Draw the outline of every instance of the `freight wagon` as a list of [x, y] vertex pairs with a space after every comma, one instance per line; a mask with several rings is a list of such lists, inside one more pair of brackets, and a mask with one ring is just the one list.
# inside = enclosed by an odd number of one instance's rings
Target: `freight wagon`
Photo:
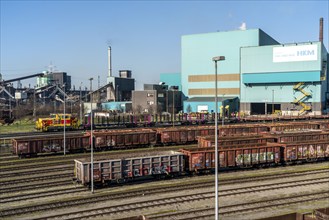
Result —
[[[233, 145], [248, 144], [254, 144], [261, 143], [274, 142], [274, 138], [270, 137], [267, 137], [263, 135], [242, 135], [238, 136], [222, 136], [218, 137], [218, 145], [221, 146]], [[201, 148], [215, 147], [215, 137], [214, 135], [211, 135], [207, 136], [199, 136], [198, 141], [198, 147]]]
[[307, 130], [313, 130], [320, 129], [320, 125], [318, 123], [308, 122], [292, 122], [290, 123], [280, 123], [270, 124], [268, 125], [269, 129], [269, 131], [290, 131]]
[[275, 133], [271, 133], [266, 137], [274, 139], [274, 141], [280, 143], [299, 142], [304, 142], [322, 140], [328, 140], [329, 143], [329, 133], [327, 130], [326, 132], [324, 131], [319, 130], [315, 131], [316, 130], [310, 130], [312, 131], [307, 131], [283, 132]]
[[[109, 185], [112, 183], [119, 183], [142, 178], [158, 178], [179, 175], [185, 171], [185, 167], [184, 154], [179, 152], [169, 151], [165, 152], [149, 152], [149, 155], [143, 155], [139, 157], [129, 158], [112, 159], [99, 161], [94, 161], [93, 175], [94, 185]], [[75, 181], [84, 185], [89, 185], [91, 178], [91, 165], [90, 161], [83, 161], [75, 160]]]
[[[144, 146], [180, 144], [196, 143], [199, 137], [215, 134], [215, 126], [192, 126], [190, 127], [156, 128], [148, 129], [144, 128], [104, 130], [94, 131], [93, 136], [94, 145], [96, 150], [108, 149], [131, 148], [135, 148]], [[227, 136], [227, 144], [233, 144], [257, 142], [261, 140], [247, 140], [246, 136], [264, 135], [269, 133], [270, 130], [277, 130], [273, 133], [285, 133], [287, 129], [291, 129], [291, 124], [266, 125], [264, 124], [250, 125], [227, 125], [219, 127], [219, 136], [222, 137]], [[58, 136], [44, 137], [25, 138], [13, 139], [13, 153], [19, 156], [31, 156], [46, 152], [63, 152], [63, 135], [56, 135]], [[70, 134], [66, 135], [67, 139], [66, 150], [69, 152], [74, 152], [82, 150], [87, 151], [90, 149], [90, 133], [86, 131], [86, 134], [81, 134], [77, 136]], [[319, 128], [320, 124], [308, 123], [300, 123], [298, 129], [302, 129]], [[238, 137], [242, 139], [235, 142], [230, 142], [228, 139], [233, 140]], [[317, 139], [316, 131], [313, 137], [306, 136], [311, 139]], [[306, 137], [303, 132], [307, 130], [297, 130], [304, 136]], [[323, 137], [318, 138], [329, 138], [323, 133]], [[300, 139], [294, 140], [292, 136], [291, 141], [297, 141]], [[290, 139], [287, 137], [282, 137], [282, 141], [285, 138]], [[299, 137], [302, 141], [304, 137]], [[246, 139], [244, 142], [241, 137]], [[71, 136], [74, 140], [71, 141]]]
[[245, 125], [230, 125], [220, 126], [219, 129], [219, 135], [221, 136], [225, 136], [244, 135], [252, 135], [264, 133], [269, 131], [269, 128], [266, 124], [262, 125], [256, 124], [250, 125], [243, 124]]
[[[245, 145], [225, 146], [219, 147], [218, 153], [219, 155], [219, 169], [224, 168], [250, 167], [255, 166], [264, 165], [262, 166], [282, 163], [283, 159], [282, 154], [282, 149], [281, 145], [273, 143], [264, 143], [266, 144]], [[197, 148], [195, 149], [184, 149], [180, 150], [186, 155], [187, 166], [189, 167], [189, 171], [203, 172], [215, 169], [215, 148]]]
[[196, 143], [198, 139], [199, 136], [214, 135], [215, 133], [215, 127], [213, 126], [196, 126], [192, 127], [164, 128], [160, 128], [156, 129], [158, 137], [157, 142], [163, 144], [161, 145], [178, 144]]
[[[212, 146], [208, 148], [198, 148], [182, 149], [178, 152], [163, 153], [155, 156], [149, 151], [150, 155], [123, 159], [112, 158], [107, 160], [98, 161], [94, 162], [94, 181], [100, 185], [109, 184], [115, 182], [123, 182], [142, 177], [157, 177], [181, 175], [186, 175], [202, 173], [209, 173], [215, 171], [215, 150]], [[246, 144], [222, 146], [218, 147], [219, 169], [222, 170], [251, 167], [261, 167], [279, 165], [286, 165], [313, 161], [318, 160], [329, 160], [329, 141], [311, 141], [307, 143], [268, 143]], [[90, 161], [81, 161], [75, 160], [75, 180], [85, 185], [89, 185], [91, 180]]]
[[327, 140], [319, 140], [315, 141], [300, 142], [292, 143], [287, 143], [283, 145], [284, 147], [284, 161], [287, 163], [297, 162], [314, 161], [328, 159], [329, 157], [329, 141]]
[[[46, 137], [22, 138], [18, 138], [12, 139], [12, 145], [13, 153], [21, 157], [30, 157], [35, 156], [39, 153], [57, 153], [64, 152], [64, 142], [63, 135], [57, 135], [55, 136]], [[83, 134], [71, 134], [66, 136], [66, 152], [79, 152], [90, 149], [90, 136]]]
[[[129, 130], [120, 130], [98, 131], [94, 131], [93, 133], [94, 145], [95, 149], [113, 149], [130, 148], [134, 148], [146, 146], [152, 146], [156, 144], [157, 140], [157, 136], [156, 131], [149, 129], [131, 129]], [[89, 132], [86, 133], [90, 136]]]

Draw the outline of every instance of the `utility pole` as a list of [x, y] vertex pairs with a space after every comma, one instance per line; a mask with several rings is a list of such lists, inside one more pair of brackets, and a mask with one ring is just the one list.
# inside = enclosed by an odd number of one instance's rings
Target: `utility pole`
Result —
[[222, 105], [222, 129], [224, 126], [224, 117], [225, 113], [224, 115], [225, 110], [224, 99], [225, 94], [223, 94]]
[[212, 61], [216, 62], [215, 63], [215, 220], [218, 220], [219, 218], [219, 207], [218, 188], [218, 171], [219, 165], [218, 144], [218, 135], [219, 131], [218, 126], [218, 87], [217, 82], [218, 84], [217, 69], [217, 62], [225, 60], [225, 56], [216, 56], [218, 57], [213, 57]]
[[33, 95], [33, 117], [35, 121], [36, 119], [36, 99], [35, 90], [35, 86], [34, 88], [33, 92], [34, 90]]
[[173, 105], [172, 103], [173, 109], [173, 113], [172, 111], [173, 115], [172, 117], [173, 119], [173, 126], [174, 128], [175, 114], [175, 95], [174, 97], [175, 92], [176, 91], [172, 90], [173, 94]]
[[80, 124], [82, 124], [82, 90], [81, 92], [82, 81], [80, 84], [80, 110], [79, 108], [80, 112]]
[[90, 109], [90, 131], [91, 149], [91, 192], [94, 193], [94, 172], [93, 155], [93, 122], [92, 105], [92, 82], [93, 78], [90, 78]]
[[274, 112], [274, 88], [272, 91], [272, 122], [273, 124], [273, 120], [274, 114], [273, 116]]
[[64, 106], [64, 117], [63, 115], [64, 119], [64, 155], [66, 155], [66, 99], [65, 94], [66, 96], [65, 89], [65, 84], [63, 85], [64, 95], [63, 93], [64, 99], [63, 97], [64, 104], [63, 102]]

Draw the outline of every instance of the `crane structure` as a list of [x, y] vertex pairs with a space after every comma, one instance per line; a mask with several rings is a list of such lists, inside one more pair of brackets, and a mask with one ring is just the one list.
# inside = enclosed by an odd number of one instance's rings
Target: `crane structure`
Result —
[[[36, 77], [42, 77], [46, 74], [42, 73], [36, 73], [38, 74], [34, 74], [16, 78], [8, 80], [3, 80], [1, 73], [0, 76], [0, 94], [3, 94], [7, 96], [9, 98], [3, 98], [4, 102], [3, 108], [0, 109], [0, 124], [4, 124], [11, 123], [13, 122], [12, 109], [12, 104], [11, 102], [15, 100], [15, 98], [10, 91], [7, 90], [9, 84], [13, 82], [31, 78]], [[6, 108], [6, 101], [10, 103], [7, 106], [9, 106], [9, 109]]]

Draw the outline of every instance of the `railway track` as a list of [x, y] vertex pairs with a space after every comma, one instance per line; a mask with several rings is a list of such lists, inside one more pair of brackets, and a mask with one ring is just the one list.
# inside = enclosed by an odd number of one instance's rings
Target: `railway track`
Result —
[[20, 201], [24, 200], [28, 200], [40, 198], [43, 198], [51, 196], [56, 196], [70, 193], [71, 194], [75, 193], [84, 192], [89, 190], [82, 186], [80, 186], [76, 188], [64, 189], [59, 189], [51, 190], [43, 192], [39, 192], [23, 194], [11, 196], [6, 196], [0, 197], [0, 204], [1, 204]]
[[60, 178], [69, 177], [73, 177], [73, 173], [70, 171], [71, 172], [62, 173], [47, 175], [38, 176], [21, 179], [9, 180], [2, 181], [0, 182], [0, 186], [1, 188], [18, 184], [22, 183], [31, 184], [31, 182], [34, 182], [46, 180], [52, 180]]
[[[23, 193], [18, 195], [8, 196], [0, 196], [0, 203], [5, 203], [23, 200], [39, 198], [47, 197], [48, 196], [59, 195], [67, 193], [73, 193], [87, 191], [86, 187], [78, 186], [78, 188], [72, 189], [62, 189], [52, 190], [44, 192]], [[207, 182], [199, 183], [185, 184], [181, 186], [176, 186], [176, 190], [183, 190], [187, 188], [192, 190], [197, 189], [208, 187], [212, 187], [214, 185], [212, 180]], [[296, 185], [296, 181], [288, 181], [284, 183], [287, 185], [292, 185], [292, 187], [297, 186], [302, 186], [302, 185], [316, 182], [319, 183], [329, 183], [329, 177], [321, 177], [317, 178], [314, 178], [310, 180], [306, 180], [300, 181], [300, 183]], [[159, 193], [163, 192], [164, 193], [168, 191], [172, 186], [167, 187], [165, 185], [164, 187], [154, 190], [149, 191], [144, 189], [143, 194], [146, 195], [153, 193]], [[260, 189], [266, 190], [276, 186], [278, 184], [265, 184], [257, 187], [253, 187], [258, 189], [253, 191], [260, 191]], [[222, 185], [228, 185], [242, 183], [237, 181], [225, 181], [220, 183]], [[243, 188], [239, 188], [239, 191], [243, 190], [243, 191], [247, 190], [248, 192], [252, 192], [251, 189], [252, 187], [247, 187]]]
[[72, 183], [71, 179], [65, 178], [58, 178], [55, 180], [51, 180], [45, 181], [39, 182], [41, 181], [33, 182], [28, 183], [30, 184], [25, 185], [7, 186], [4, 188], [0, 188], [0, 193], [4, 194], [5, 193], [10, 193], [23, 192], [28, 190], [43, 189], [47, 189], [51, 187], [63, 186], [67, 186], [72, 185]]
[[[79, 199], [73, 199], [65, 201], [58, 202], [54, 202], [47, 204], [40, 204], [36, 206], [31, 206], [19, 208], [11, 209], [4, 210], [0, 212], [0, 216], [4, 217], [25, 214], [32, 212], [39, 211], [45, 211], [49, 210], [88, 204], [91, 204], [104, 201], [115, 201], [120, 199], [124, 199], [134, 197], [140, 197], [142, 193], [144, 195], [150, 195], [162, 193], [175, 192], [190, 189], [190, 190], [197, 189], [203, 189], [206, 187], [213, 187], [213, 180], [207, 182], [207, 186], [205, 182], [195, 183], [186, 183], [179, 185], [171, 186], [159, 186], [149, 189], [138, 189], [127, 192], [111, 193], [107, 193], [100, 195], [95, 195]], [[320, 178], [308, 180], [292, 181], [288, 181], [278, 184], [266, 184], [243, 188], [239, 187], [234, 189], [224, 190], [220, 190], [221, 196], [233, 195], [237, 193], [241, 194], [259, 191], [264, 191], [272, 189], [279, 189], [292, 187], [296, 187], [297, 182], [301, 186], [319, 184], [329, 184], [329, 177]], [[220, 181], [220, 185], [230, 185], [247, 182], [252, 182], [257, 181], [264, 180], [262, 176], [255, 178], [242, 178], [234, 180]], [[286, 178], [291, 177], [291, 174], [286, 174]], [[275, 175], [281, 179], [285, 176]], [[304, 174], [299, 173], [299, 176], [305, 175], [305, 171]], [[313, 174], [317, 174], [320, 172], [313, 172]], [[10, 197], [6, 197], [6, 199], [10, 199]], [[311, 170], [309, 174], [312, 174]]]
[[31, 167], [33, 168], [33, 166], [38, 165], [46, 164], [59, 163], [57, 164], [68, 162], [73, 160], [77, 158], [72, 156], [70, 157], [63, 158], [59, 157], [39, 158], [33, 159], [18, 159], [10, 161], [0, 161], [0, 167], [1, 165], [0, 171], [4, 171], [9, 168], [10, 170], [23, 168], [32, 166]]
[[[40, 170], [40, 169], [35, 170], [27, 169], [21, 170], [14, 172], [6, 171], [8, 172], [1, 171], [0, 174], [0, 179], [11, 177], [22, 177], [32, 175], [37, 173], [37, 174], [54, 172], [55, 170], [56, 172], [63, 171], [72, 171], [72, 164], [68, 164], [70, 165], [53, 166], [49, 168], [44, 168]], [[37, 168], [39, 168], [38, 166]]]
[[[194, 193], [182, 196], [173, 196], [165, 198], [127, 203], [120, 205], [116, 205], [77, 211], [71, 212], [69, 213], [46, 216], [37, 219], [75, 219], [92, 218], [96, 218], [99, 216], [109, 215], [113, 214], [118, 215], [122, 214], [136, 210], [149, 209], [154, 207], [179, 204], [187, 202], [189, 203], [201, 200], [208, 200], [214, 198], [214, 193], [212, 189], [211, 191], [207, 192], [198, 193]], [[269, 203], [265, 206], [270, 207], [277, 205], [277, 201], [274, 205], [272, 199], [270, 200], [263, 200], [255, 202], [243, 204], [234, 205], [223, 207], [229, 209], [225, 214], [230, 214], [239, 212], [242, 208], [241, 207], [249, 206], [248, 210], [252, 209], [250, 207], [254, 208], [259, 208], [259, 206], [264, 207], [264, 203]], [[329, 198], [329, 191], [324, 192], [314, 193], [311, 194], [307, 193], [291, 197], [281, 199], [289, 202], [289, 203], [293, 202], [297, 203], [301, 202], [305, 202], [304, 197], [307, 197], [307, 201], [317, 200], [318, 199]], [[227, 190], [223, 190], [219, 191], [219, 196], [222, 197], [231, 196], [235, 196], [255, 192], [260, 192], [266, 190], [264, 189], [257, 190], [252, 187], [248, 187], [248, 189], [243, 189], [246, 190], [242, 192], [238, 191], [241, 189]], [[270, 190], [288, 188], [287, 186], [283, 186], [277, 187], [273, 186]], [[304, 183], [303, 185], [313, 185], [318, 183], [314, 182], [309, 184]], [[239, 211], [235, 209], [239, 206]], [[328, 177], [326, 182], [328, 184]], [[291, 187], [296, 187], [292, 185]]]
[[[240, 215], [244, 213], [253, 212], [259, 212], [265, 209], [266, 210], [272, 209], [276, 210], [288, 205], [310, 202], [322, 199], [329, 199], [329, 191], [324, 192], [298, 195], [292, 197], [284, 198], [279, 198], [267, 200], [263, 200], [250, 203], [251, 202], [245, 203], [241, 203], [233, 205], [221, 206], [219, 208], [219, 217], [223, 218], [226, 217], [238, 214]], [[156, 220], [177, 219], [181, 220], [204, 219], [214, 219], [214, 208], [203, 208], [201, 209], [197, 209], [185, 211], [181, 211], [176, 213], [165, 214], [159, 215], [149, 215], [146, 217], [150, 220]]]
[[50, 162], [48, 161], [32, 163], [33, 164], [20, 164], [16, 166], [6, 166], [2, 168], [0, 168], [0, 173], [9, 172], [13, 172], [11, 173], [23, 171], [21, 172], [23, 172], [27, 170], [40, 168], [44, 169], [46, 167], [50, 167], [68, 165], [72, 165], [72, 167], [74, 166], [73, 159], [70, 160]]

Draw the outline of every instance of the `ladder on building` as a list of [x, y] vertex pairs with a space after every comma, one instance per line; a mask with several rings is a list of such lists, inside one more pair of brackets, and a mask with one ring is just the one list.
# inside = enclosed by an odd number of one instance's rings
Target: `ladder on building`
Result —
[[302, 93], [302, 95], [298, 98], [296, 98], [293, 102], [293, 103], [301, 106], [302, 108], [299, 112], [300, 115], [305, 113], [305, 112], [313, 110], [312, 109], [312, 107], [303, 102], [305, 101], [307, 97], [311, 97], [312, 95], [311, 93], [304, 90], [304, 82], [300, 82], [294, 86], [293, 89], [298, 91]]

